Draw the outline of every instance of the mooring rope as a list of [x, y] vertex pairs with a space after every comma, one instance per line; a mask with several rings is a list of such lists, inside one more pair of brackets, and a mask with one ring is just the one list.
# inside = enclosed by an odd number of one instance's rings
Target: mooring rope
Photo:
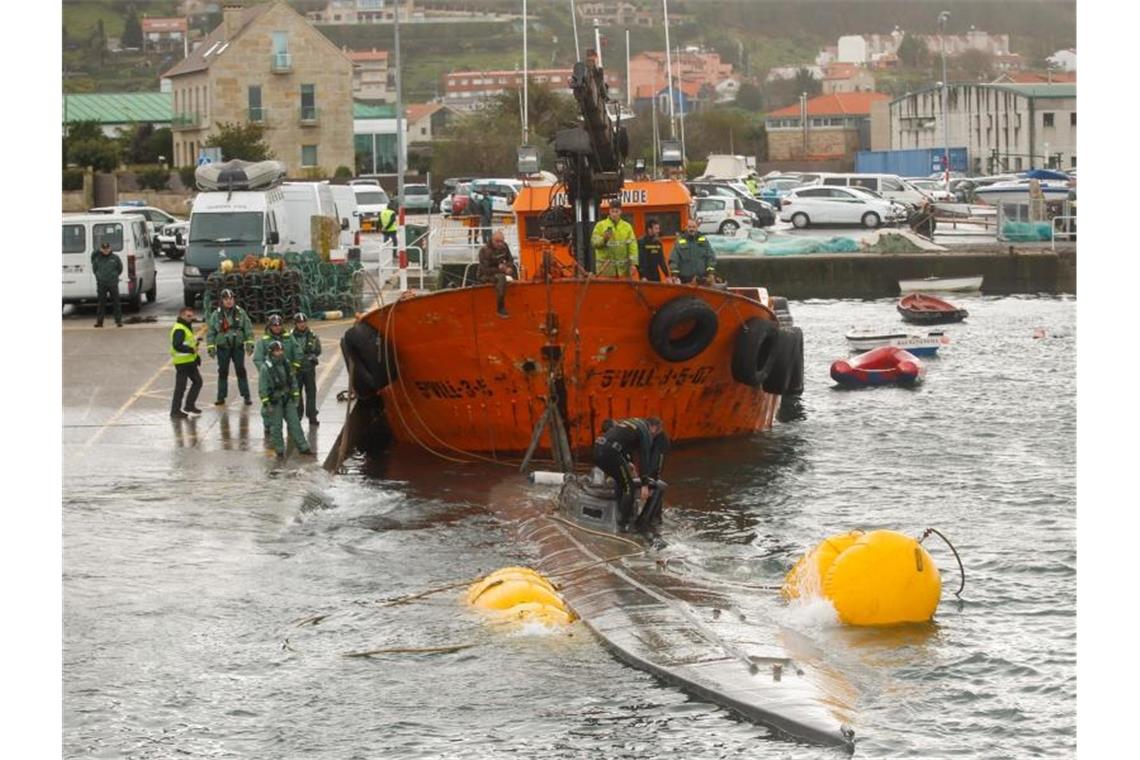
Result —
[[961, 593], [965, 585], [965, 573], [963, 564], [956, 549], [946, 536], [936, 529], [927, 527], [917, 543], [921, 544], [932, 534], [938, 535], [948, 546], [954, 555], [960, 568], [961, 582], [959, 589], [955, 592], [955, 596], [961, 599]]

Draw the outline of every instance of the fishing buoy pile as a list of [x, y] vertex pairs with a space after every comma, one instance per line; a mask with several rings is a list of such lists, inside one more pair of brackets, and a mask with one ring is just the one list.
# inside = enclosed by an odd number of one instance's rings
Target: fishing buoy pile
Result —
[[532, 569], [521, 567], [509, 567], [495, 571], [469, 587], [465, 601], [473, 607], [494, 612], [503, 620], [522, 622], [537, 622], [550, 626], [570, 624], [575, 619], [551, 582]]
[[829, 537], [800, 559], [786, 577], [781, 592], [786, 599], [821, 597], [831, 601], [842, 623], [855, 626], [878, 626], [930, 621], [941, 598], [941, 580], [939, 571], [926, 549], [914, 538], [888, 529], [868, 532], [854, 531]]

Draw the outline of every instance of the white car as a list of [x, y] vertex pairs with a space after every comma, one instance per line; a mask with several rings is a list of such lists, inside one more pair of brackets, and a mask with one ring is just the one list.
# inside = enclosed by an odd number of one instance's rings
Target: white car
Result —
[[876, 197], [864, 191], [843, 187], [814, 186], [794, 189], [781, 199], [780, 220], [789, 221], [797, 228], [803, 228], [813, 224], [859, 224], [868, 228], [876, 228], [887, 222], [894, 222], [905, 218], [905, 208], [900, 204]]
[[698, 221], [699, 231], [708, 234], [733, 235], [741, 228], [751, 228], [753, 224], [752, 214], [745, 209], [742, 201], [738, 197], [716, 196], [693, 198], [692, 214]]
[[935, 202], [952, 202], [956, 199], [954, 193], [946, 189], [945, 185], [941, 180], [937, 180], [925, 178], [907, 178], [906, 180], [909, 184], [922, 192]]
[[158, 251], [170, 259], [180, 259], [185, 255], [190, 223], [180, 221], [165, 225], [161, 231], [155, 235]]

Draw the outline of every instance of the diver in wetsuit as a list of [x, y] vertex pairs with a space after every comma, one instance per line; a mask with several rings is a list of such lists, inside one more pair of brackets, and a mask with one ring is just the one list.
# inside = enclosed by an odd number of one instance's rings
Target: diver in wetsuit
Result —
[[[626, 533], [634, 517], [633, 512], [636, 487], [640, 484], [640, 495], [645, 505], [636, 521], [636, 528], [643, 531], [660, 520], [662, 489], [656, 486], [663, 466], [663, 459], [670, 442], [662, 427], [661, 420], [656, 417], [644, 418], [630, 418], [603, 422], [601, 435], [595, 441], [594, 457], [596, 466], [614, 479], [615, 497], [618, 503], [618, 528]], [[652, 498], [650, 498], [650, 485], [654, 485]]]

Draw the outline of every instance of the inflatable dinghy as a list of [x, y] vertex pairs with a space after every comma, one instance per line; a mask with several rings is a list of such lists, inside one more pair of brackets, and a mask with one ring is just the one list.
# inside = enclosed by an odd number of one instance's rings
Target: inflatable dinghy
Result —
[[283, 181], [287, 172], [285, 164], [279, 161], [271, 160], [256, 162], [250, 162], [235, 159], [227, 162], [206, 164], [197, 167], [195, 171], [195, 180], [199, 190], [206, 191], [245, 191], [267, 189]]

